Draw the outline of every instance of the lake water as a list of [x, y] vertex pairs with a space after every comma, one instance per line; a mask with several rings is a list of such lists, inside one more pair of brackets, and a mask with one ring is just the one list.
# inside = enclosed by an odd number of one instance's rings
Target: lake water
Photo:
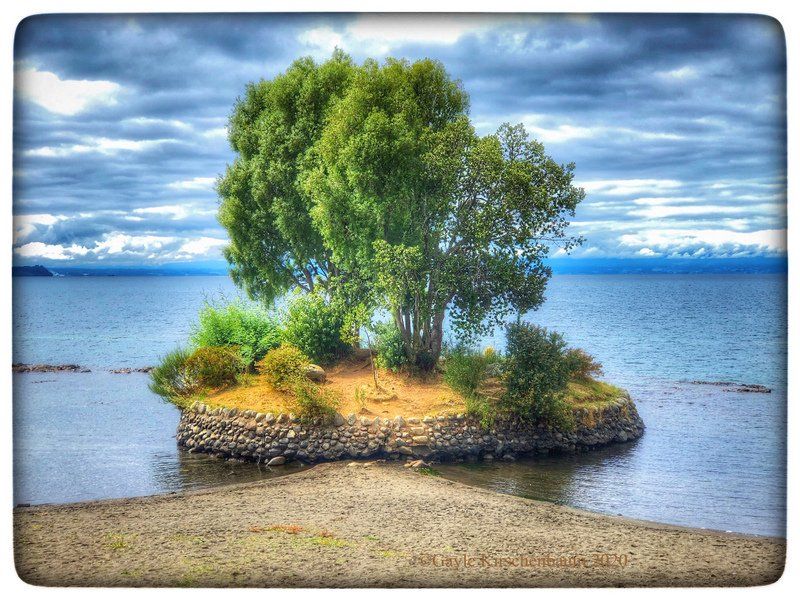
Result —
[[[604, 363], [606, 379], [631, 391], [647, 428], [642, 440], [585, 454], [527, 459], [511, 463], [440, 465], [443, 476], [504, 492], [602, 512], [671, 523], [750, 533], [785, 536], [786, 450], [786, 279], [784, 275], [564, 275], [550, 281], [546, 304], [526, 318], [562, 332], [569, 343], [586, 349]], [[110, 374], [110, 368], [153, 366], [160, 356], [185, 341], [203, 299], [238, 295], [228, 277], [79, 277], [14, 279], [14, 363], [80, 363], [92, 373], [36, 373], [14, 375], [14, 425], [15, 501], [19, 503], [61, 502], [168, 492], [284, 474], [287, 470], [230, 463], [177, 450], [174, 438], [179, 412], [148, 391], [146, 374]], [[763, 384], [773, 389], [771, 394], [725, 392], [722, 387], [689, 383], [698, 380]], [[502, 334], [484, 341], [502, 350]]]

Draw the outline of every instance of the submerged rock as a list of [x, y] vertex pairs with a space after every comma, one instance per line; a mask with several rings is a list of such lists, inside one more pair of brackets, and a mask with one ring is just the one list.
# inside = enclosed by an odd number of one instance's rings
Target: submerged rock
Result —
[[758, 384], [750, 384], [738, 383], [727, 381], [709, 381], [695, 380], [688, 383], [695, 385], [707, 385], [724, 387], [723, 392], [757, 393], [771, 393], [771, 388]]
[[12, 372], [17, 373], [29, 373], [64, 372], [87, 373], [91, 371], [89, 369], [75, 364], [60, 364], [56, 365], [44, 364], [31, 364], [17, 363], [12, 365]]

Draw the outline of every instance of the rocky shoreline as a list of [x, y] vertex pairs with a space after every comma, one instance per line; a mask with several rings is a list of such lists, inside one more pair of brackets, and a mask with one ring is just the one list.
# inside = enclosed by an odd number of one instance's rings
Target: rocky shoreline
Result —
[[563, 431], [543, 426], [534, 426], [516, 421], [498, 422], [487, 429], [476, 419], [463, 414], [388, 419], [379, 417], [337, 414], [333, 424], [303, 423], [296, 415], [261, 413], [223, 408], [212, 409], [202, 403], [196, 403], [182, 412], [176, 436], [178, 444], [192, 452], [201, 452], [224, 458], [276, 465], [295, 460], [310, 463], [324, 461], [364, 458], [447, 460], [477, 459], [490, 460], [496, 459], [513, 460], [518, 456], [535, 453], [577, 452], [612, 443], [621, 443], [637, 439], [644, 433], [644, 425], [631, 398], [627, 394], [599, 408], [579, 408], [575, 410], [576, 427], [574, 431]]
[[[38, 364], [14, 363], [12, 366], [12, 373], [56, 373], [60, 372], [79, 373], [89, 373], [93, 372], [89, 368], [75, 364]], [[108, 369], [108, 372], [116, 374], [148, 373], [152, 371], [154, 367], [143, 367], [135, 368], [125, 367], [123, 368]]]

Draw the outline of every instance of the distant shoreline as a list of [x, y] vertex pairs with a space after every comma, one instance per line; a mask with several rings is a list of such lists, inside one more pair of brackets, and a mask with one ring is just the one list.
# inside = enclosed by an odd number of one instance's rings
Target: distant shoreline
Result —
[[[630, 274], [787, 274], [787, 257], [745, 257], [741, 258], [607, 258], [600, 259], [578, 258], [555, 258], [545, 261], [555, 275]], [[50, 271], [53, 275], [70, 277], [105, 276], [228, 276], [228, 264], [211, 262], [202, 264], [174, 264], [147, 266], [120, 266], [116, 267], [87, 265], [79, 266], [35, 265]], [[16, 270], [24, 267], [15, 266], [12, 271], [16, 277]]]

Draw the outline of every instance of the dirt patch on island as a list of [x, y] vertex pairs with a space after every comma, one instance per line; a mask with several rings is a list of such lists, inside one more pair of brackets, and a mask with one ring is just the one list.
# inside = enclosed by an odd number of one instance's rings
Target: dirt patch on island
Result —
[[[434, 373], [422, 378], [416, 375], [380, 370], [378, 374], [378, 387], [376, 388], [369, 358], [361, 356], [347, 359], [326, 369], [326, 380], [321, 387], [332, 392], [339, 402], [339, 411], [343, 413], [392, 418], [397, 415], [456, 414], [466, 410], [463, 398], [443, 382], [441, 374]], [[202, 400], [206, 405], [274, 413], [289, 412], [293, 409], [291, 394], [274, 389], [263, 375], [255, 374], [245, 377], [239, 385], [207, 395]]]

